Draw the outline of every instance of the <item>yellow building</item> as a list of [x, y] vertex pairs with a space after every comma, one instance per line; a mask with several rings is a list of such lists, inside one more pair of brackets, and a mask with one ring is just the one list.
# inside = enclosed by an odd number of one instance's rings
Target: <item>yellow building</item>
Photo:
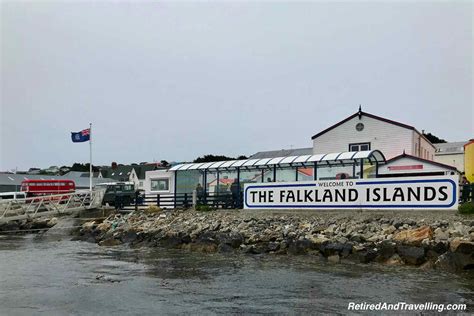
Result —
[[464, 150], [465, 158], [464, 156], [465, 175], [468, 180], [472, 183], [474, 183], [474, 139], [471, 139], [468, 143], [464, 145]]

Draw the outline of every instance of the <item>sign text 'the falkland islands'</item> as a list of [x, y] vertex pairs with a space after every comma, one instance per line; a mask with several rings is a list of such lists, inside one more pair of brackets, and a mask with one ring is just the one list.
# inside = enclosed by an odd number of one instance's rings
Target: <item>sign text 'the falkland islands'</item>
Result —
[[389, 178], [340, 180], [326, 181], [296, 182], [254, 183], [246, 184], [244, 190], [244, 208], [281, 208], [294, 209], [298, 208], [317, 209], [325, 208], [330, 209], [340, 208], [355, 209], [359, 208], [386, 209], [457, 209], [458, 178], [454, 176], [439, 176], [435, 177]]

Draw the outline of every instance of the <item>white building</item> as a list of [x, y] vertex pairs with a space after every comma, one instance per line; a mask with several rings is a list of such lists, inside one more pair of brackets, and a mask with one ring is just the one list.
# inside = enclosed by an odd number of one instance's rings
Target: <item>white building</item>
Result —
[[435, 144], [436, 150], [434, 159], [435, 161], [443, 164], [450, 165], [456, 167], [458, 171], [464, 172], [464, 145], [469, 142], [465, 141], [466, 142], [457, 142], [443, 143]]
[[413, 156], [407, 154], [403, 154], [388, 160], [387, 160], [386, 164], [379, 166], [379, 177], [391, 177], [414, 176], [425, 176], [448, 175], [459, 175], [459, 171], [453, 166]]
[[428, 160], [433, 160], [435, 153], [435, 147], [425, 136], [412, 126], [401, 123], [367, 113], [359, 109], [359, 111], [343, 120], [320, 132], [312, 137], [313, 143], [313, 154], [350, 151], [381, 150], [387, 159], [395, 157], [403, 153]]
[[163, 169], [160, 170], [146, 171], [145, 175], [145, 179], [143, 188], [146, 195], [153, 194], [169, 194], [174, 192], [174, 173]]

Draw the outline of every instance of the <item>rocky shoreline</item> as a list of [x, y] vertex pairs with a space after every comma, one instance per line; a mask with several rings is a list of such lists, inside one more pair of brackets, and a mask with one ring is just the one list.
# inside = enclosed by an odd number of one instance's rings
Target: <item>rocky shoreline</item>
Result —
[[58, 222], [58, 217], [53, 217], [51, 218], [38, 218], [19, 220], [0, 224], [0, 234], [21, 234], [34, 232], [47, 230], [55, 226]]
[[335, 263], [348, 261], [363, 263], [375, 262], [388, 265], [413, 265], [428, 269], [432, 268], [452, 271], [467, 270], [474, 270], [474, 217], [462, 216], [453, 212], [408, 212], [330, 211], [316, 212], [243, 211], [245, 210], [199, 212], [188, 210], [164, 211], [136, 211], [126, 215], [114, 214], [103, 220], [85, 222], [75, 239], [91, 241], [104, 246], [112, 246], [125, 243], [134, 246], [165, 246], [205, 252], [227, 252], [238, 251], [251, 254], [312, 255], [319, 259]]

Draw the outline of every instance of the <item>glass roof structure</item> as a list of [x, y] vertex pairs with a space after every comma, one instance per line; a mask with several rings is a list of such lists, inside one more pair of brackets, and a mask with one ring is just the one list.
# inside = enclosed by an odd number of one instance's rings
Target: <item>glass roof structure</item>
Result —
[[313, 165], [314, 163], [328, 165], [352, 164], [364, 159], [368, 160], [371, 163], [382, 164], [386, 162], [384, 155], [378, 150], [372, 150], [368, 151], [344, 152], [323, 154], [296, 156], [281, 157], [273, 158], [253, 159], [239, 160], [223, 161], [203, 163], [191, 163], [179, 164], [172, 167], [169, 171], [200, 170], [227, 170], [241, 168], [264, 168], [268, 166], [292, 165], [296, 166]]

